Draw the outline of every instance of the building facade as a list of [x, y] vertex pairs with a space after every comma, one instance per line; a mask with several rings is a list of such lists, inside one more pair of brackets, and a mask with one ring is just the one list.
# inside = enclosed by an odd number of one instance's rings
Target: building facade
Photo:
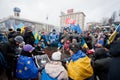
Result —
[[85, 18], [85, 14], [82, 12], [78, 12], [74, 13], [73, 10], [74, 9], [71, 9], [67, 11], [67, 14], [63, 12], [61, 12], [60, 21], [60, 26], [63, 27], [68, 26], [70, 24], [66, 24], [66, 19], [69, 18], [75, 21], [75, 23], [80, 25], [83, 30], [84, 28]]
[[51, 32], [55, 27], [56, 26], [44, 23], [36, 22], [31, 20], [25, 19], [15, 16], [9, 16], [9, 17], [1, 19], [0, 22], [0, 30], [6, 30], [6, 32], [9, 28], [13, 28], [15, 31], [18, 27], [19, 28], [23, 26], [27, 27], [25, 26], [31, 26], [33, 31], [37, 31], [44, 32], [42, 31], [47, 32]]
[[86, 29], [84, 30], [92, 30], [98, 28], [96, 27], [101, 27], [103, 25], [101, 23], [97, 22], [88, 22], [86, 25]]

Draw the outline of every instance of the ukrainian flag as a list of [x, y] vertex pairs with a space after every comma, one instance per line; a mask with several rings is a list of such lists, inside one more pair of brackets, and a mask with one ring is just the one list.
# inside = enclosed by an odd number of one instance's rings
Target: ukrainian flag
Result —
[[25, 24], [21, 23], [18, 25], [18, 29], [19, 27], [21, 29], [21, 33], [25, 32], [24, 31], [25, 26], [23, 25]]
[[118, 33], [120, 29], [120, 24], [119, 24], [116, 29], [109, 38], [107, 42], [108, 45], [113, 42], [113, 41]]
[[25, 26], [22, 26], [21, 28], [21, 32], [22, 34], [25, 30], [25, 28], [24, 30]]
[[38, 44], [38, 42], [39, 42], [41, 38], [39, 34], [37, 33], [39, 32], [34, 32], [33, 35], [34, 35], [35, 43]]
[[81, 40], [81, 44], [83, 48], [89, 49], [89, 48], [84, 39], [83, 37]]
[[91, 65], [91, 60], [85, 53], [80, 50], [79, 51], [71, 56], [69, 62], [67, 66], [68, 74], [68, 76], [74, 80], [84, 80], [92, 76], [93, 74], [93, 69]]

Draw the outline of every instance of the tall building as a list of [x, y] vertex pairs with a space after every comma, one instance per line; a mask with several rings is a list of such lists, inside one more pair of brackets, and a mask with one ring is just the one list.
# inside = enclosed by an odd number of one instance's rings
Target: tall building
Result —
[[63, 27], [68, 26], [70, 24], [66, 24], [66, 19], [69, 18], [73, 20], [74, 22], [75, 20], [75, 23], [80, 25], [82, 29], [84, 29], [85, 15], [83, 12], [75, 12], [74, 14], [73, 9], [69, 9], [68, 11], [67, 9], [67, 14], [63, 12], [61, 12], [60, 21], [60, 26]]
[[21, 18], [17, 16], [10, 16], [5, 18], [4, 18], [0, 20], [0, 30], [8, 30], [9, 28], [13, 28], [15, 30], [20, 27], [25, 26], [31, 26], [33, 31], [37, 31], [44, 32], [42, 31], [47, 32], [51, 32], [55, 27], [56, 26], [44, 23], [34, 21], [22, 18]]

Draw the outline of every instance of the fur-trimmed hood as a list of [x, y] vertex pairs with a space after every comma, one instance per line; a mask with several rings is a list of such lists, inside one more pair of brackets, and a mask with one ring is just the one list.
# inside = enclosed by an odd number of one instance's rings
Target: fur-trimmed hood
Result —
[[57, 61], [51, 61], [51, 62], [46, 64], [45, 68], [46, 72], [50, 77], [54, 78], [58, 77], [58, 80], [64, 79], [65, 80], [69, 79], [68, 78], [68, 76], [67, 72], [64, 67], [63, 67], [61, 62]]

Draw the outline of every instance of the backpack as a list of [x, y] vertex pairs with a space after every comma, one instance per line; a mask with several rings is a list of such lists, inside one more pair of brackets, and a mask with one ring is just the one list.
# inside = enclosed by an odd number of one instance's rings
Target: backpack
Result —
[[50, 77], [46, 72], [44, 68], [42, 72], [41, 80], [58, 80], [57, 77], [55, 78]]
[[16, 72], [16, 77], [22, 79], [31, 79], [39, 77], [38, 76], [38, 69], [34, 62], [32, 57], [22, 56], [21, 55], [18, 59], [17, 63]]

